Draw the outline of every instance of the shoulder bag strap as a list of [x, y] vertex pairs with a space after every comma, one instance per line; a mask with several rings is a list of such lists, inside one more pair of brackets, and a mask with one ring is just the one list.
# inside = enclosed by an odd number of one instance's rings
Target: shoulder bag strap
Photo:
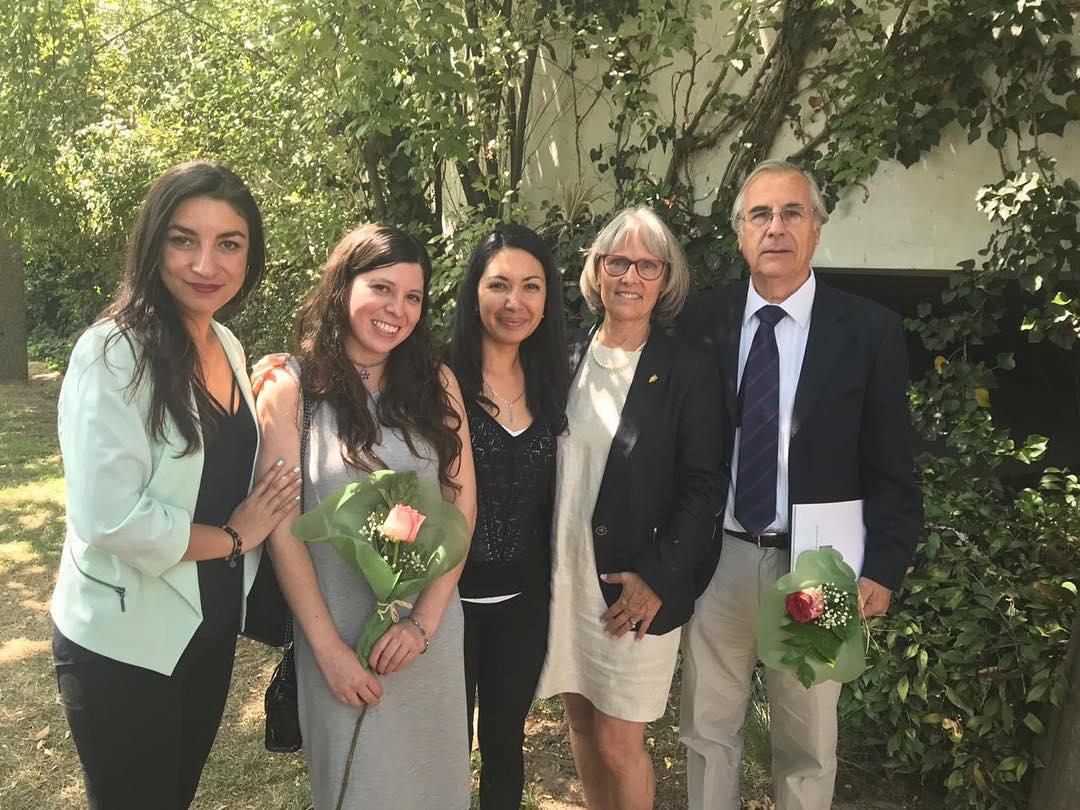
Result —
[[[302, 414], [300, 437], [300, 466], [302, 479], [306, 477], [309, 438], [313, 407], [311, 400], [301, 392]], [[283, 636], [284, 648], [291, 649], [293, 641], [293, 618], [290, 611]], [[305, 487], [302, 480], [300, 495], [300, 514], [305, 513], [305, 497], [304, 493]]]

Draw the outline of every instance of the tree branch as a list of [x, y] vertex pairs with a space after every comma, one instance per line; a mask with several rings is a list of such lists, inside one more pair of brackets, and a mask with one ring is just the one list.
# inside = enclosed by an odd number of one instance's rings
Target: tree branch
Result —
[[[793, 161], [800, 161], [811, 151], [815, 149], [832, 135], [835, 129], [836, 121], [845, 117], [859, 106], [861, 99], [856, 98], [847, 104], [840, 112], [833, 114], [820, 131], [808, 141], [789, 158]], [[899, 11], [891, 33], [882, 50], [882, 57], [889, 55], [893, 49], [897, 40], [897, 35], [900, 31], [913, 0], [905, 0]]]

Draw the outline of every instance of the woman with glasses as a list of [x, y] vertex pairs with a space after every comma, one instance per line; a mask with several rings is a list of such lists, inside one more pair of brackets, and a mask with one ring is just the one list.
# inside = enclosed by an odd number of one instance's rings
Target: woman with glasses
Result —
[[676, 342], [655, 321], [674, 318], [683, 305], [690, 282], [685, 256], [671, 232], [648, 207], [623, 210], [601, 231], [587, 253], [579, 284], [588, 307], [602, 319], [598, 327], [571, 343], [570, 360], [573, 377], [567, 405], [568, 432], [558, 439], [551, 610], [548, 655], [538, 692], [543, 696], [563, 695], [574, 757], [589, 808], [631, 810], [653, 807], [655, 779], [644, 741], [645, 724], [664, 715], [679, 643], [679, 628], [690, 618], [695, 598], [693, 569], [713, 541], [715, 516], [722, 508], [726, 485], [722, 467], [722, 403], [718, 376], [705, 357]]

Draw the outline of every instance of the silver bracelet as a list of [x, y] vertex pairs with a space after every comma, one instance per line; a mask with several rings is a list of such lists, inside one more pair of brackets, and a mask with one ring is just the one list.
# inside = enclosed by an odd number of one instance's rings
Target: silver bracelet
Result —
[[410, 614], [407, 619], [416, 627], [420, 634], [424, 643], [424, 648], [420, 654], [426, 653], [430, 643], [428, 635], [420, 621]]

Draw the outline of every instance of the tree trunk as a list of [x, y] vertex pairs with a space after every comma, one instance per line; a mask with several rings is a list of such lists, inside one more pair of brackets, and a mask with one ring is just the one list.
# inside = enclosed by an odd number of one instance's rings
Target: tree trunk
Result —
[[1056, 711], [1050, 724], [1043, 756], [1046, 765], [1037, 775], [1029, 806], [1030, 810], [1064, 810], [1077, 807], [1077, 798], [1080, 794], [1080, 757], [1076, 756], [1080, 748], [1080, 614], [1073, 623], [1071, 639], [1068, 670], [1069, 688], [1064, 704]]
[[15, 241], [7, 235], [0, 235], [0, 381], [27, 379], [27, 331], [24, 263]]

